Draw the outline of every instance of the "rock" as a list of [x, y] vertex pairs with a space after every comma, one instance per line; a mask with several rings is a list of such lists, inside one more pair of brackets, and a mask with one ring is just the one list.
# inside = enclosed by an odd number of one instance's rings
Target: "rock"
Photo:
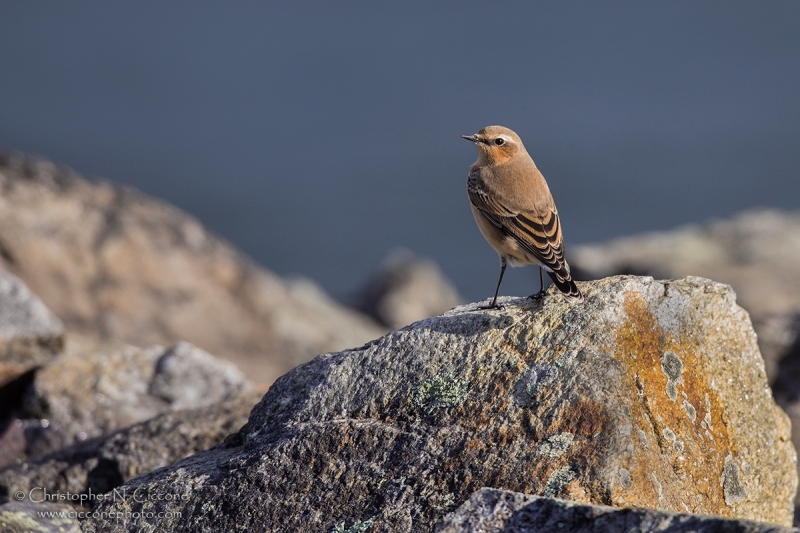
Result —
[[18, 276], [63, 320], [69, 332], [145, 346], [186, 341], [237, 364], [254, 381], [267, 384], [291, 368], [322, 352], [358, 346], [384, 332], [366, 317], [324, 298], [322, 302], [298, 300], [284, 281], [260, 267], [225, 242], [207, 232], [198, 221], [173, 206], [124, 187], [86, 181], [73, 172], [45, 161], [7, 155], [0, 157], [0, 265]]
[[[578, 279], [589, 279], [615, 274], [637, 273], [669, 278], [690, 275], [702, 276], [732, 285], [738, 296], [739, 303], [750, 313], [765, 363], [768, 377], [779, 405], [791, 415], [795, 446], [800, 446], [800, 397], [797, 384], [800, 377], [800, 211], [789, 212], [762, 209], [744, 212], [729, 220], [720, 220], [704, 225], [691, 225], [671, 231], [617, 239], [606, 244], [571, 248], [569, 260]], [[797, 495], [798, 515], [800, 520], [800, 494]]]
[[28, 434], [28, 455], [33, 456], [50, 453], [75, 443], [85, 441], [152, 418], [166, 412], [206, 406], [231, 400], [254, 391], [255, 387], [232, 363], [218, 359], [188, 343], [182, 342], [168, 348], [157, 346], [146, 349], [129, 346], [97, 346], [89, 340], [70, 335], [65, 353], [38, 373], [33, 388], [21, 410]]
[[25, 440], [21, 424], [17, 417], [24, 393], [32, 381], [37, 369], [53, 360], [63, 347], [63, 324], [17, 277], [0, 269], [0, 468], [18, 458], [25, 451]]
[[661, 533], [793, 533], [797, 529], [750, 521], [727, 519], [701, 515], [681, 514], [642, 508], [624, 509], [601, 505], [590, 505], [487, 488], [483, 488], [475, 493], [436, 529], [436, 533], [525, 533], [557, 531], [561, 533], [598, 533], [644, 531], [657, 531]]
[[13, 462], [24, 454], [27, 448], [27, 444], [24, 432], [24, 423], [14, 416], [7, 416], [0, 425], [0, 469]]
[[261, 396], [249, 394], [232, 401], [192, 410], [170, 412], [104, 437], [85, 442], [56, 452], [46, 457], [27, 461], [0, 471], [0, 502], [21, 491], [27, 501], [41, 499], [40, 494], [83, 495], [84, 499], [73, 502], [89, 508], [96, 503], [96, 498], [138, 475], [163, 467], [183, 458], [221, 443], [225, 437], [241, 428], [246, 422], [250, 411]]
[[181, 519], [127, 518], [113, 524], [90, 518], [82, 524], [84, 531], [345, 531], [356, 526], [382, 532], [426, 532], [479, 488], [487, 486], [593, 504], [646, 507], [790, 525], [797, 479], [788, 419], [772, 400], [751, 323], [728, 286], [695, 277], [662, 282], [627, 276], [580, 284], [586, 303], [572, 306], [551, 290], [542, 301], [503, 297], [501, 310], [486, 310], [472, 304], [393, 332], [358, 349], [321, 355], [281, 377], [253, 410], [246, 426], [222, 445], [131, 480], [119, 489], [147, 496], [103, 501], [95, 510], [133, 517], [179, 512]]
[[19, 278], [0, 269], [0, 388], [32, 369], [46, 364], [60, 352], [63, 341], [63, 324], [25, 285]]
[[388, 327], [395, 329], [429, 317], [438, 315], [464, 302], [449, 281], [445, 279], [439, 267], [433, 261], [417, 258], [409, 251], [398, 251], [389, 256], [376, 276], [366, 287], [354, 303], [355, 307]]
[[22, 502], [11, 502], [0, 506], [0, 531], [7, 533], [82, 533], [74, 510], [68, 505], [44, 502], [40, 503]]
[[[578, 279], [594, 279], [617, 274], [635, 274], [666, 278], [673, 278], [690, 275], [706, 277], [732, 286], [737, 294], [739, 304], [750, 313], [760, 339], [763, 331], [776, 328], [775, 322], [794, 323], [794, 317], [800, 314], [800, 211], [790, 212], [763, 209], [744, 212], [729, 220], [720, 220], [704, 225], [691, 225], [669, 231], [617, 239], [605, 244], [570, 248], [570, 262]], [[771, 342], [762, 346], [769, 376], [773, 378], [778, 362], [791, 345], [790, 339], [797, 335], [771, 331], [765, 334]]]

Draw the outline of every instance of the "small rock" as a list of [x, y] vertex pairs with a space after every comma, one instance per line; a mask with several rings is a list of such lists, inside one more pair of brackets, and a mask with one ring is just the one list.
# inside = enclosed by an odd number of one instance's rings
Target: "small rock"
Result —
[[20, 279], [0, 268], [0, 388], [34, 368], [47, 364], [60, 352], [63, 344], [63, 324]]
[[398, 251], [389, 256], [379, 272], [363, 291], [354, 306], [386, 326], [395, 329], [429, 317], [438, 315], [462, 303], [462, 300], [451, 283], [445, 279], [439, 267], [432, 261], [418, 258], [408, 251]]

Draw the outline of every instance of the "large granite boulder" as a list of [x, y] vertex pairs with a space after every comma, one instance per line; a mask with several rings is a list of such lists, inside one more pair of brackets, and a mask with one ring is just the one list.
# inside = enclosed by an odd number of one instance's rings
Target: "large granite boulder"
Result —
[[46, 161], [0, 154], [0, 267], [17, 274], [65, 324], [68, 331], [144, 346], [188, 341], [218, 356], [232, 360], [254, 381], [267, 384], [294, 366], [322, 352], [347, 348], [377, 337], [385, 331], [368, 318], [331, 300], [320, 289], [309, 289], [310, 282], [292, 286], [254, 263], [227, 243], [210, 234], [197, 220], [168, 204], [123, 187], [86, 181], [71, 171]]
[[118, 489], [131, 496], [102, 502], [95, 510], [127, 517], [113, 522], [94, 517], [81, 524], [85, 531], [345, 531], [357, 525], [387, 532], [426, 532], [480, 487], [496, 487], [534, 495], [622, 507], [638, 506], [791, 525], [797, 479], [788, 418], [773, 402], [749, 316], [737, 304], [731, 287], [700, 278], [663, 281], [627, 276], [581, 284], [586, 303], [572, 306], [551, 290], [542, 301], [503, 297], [501, 309], [483, 309], [474, 303], [390, 333], [358, 349], [321, 355], [281, 377], [253, 410], [246, 426], [222, 445], [129, 481]]
[[567, 533], [608, 533], [649, 532], [670, 533], [797, 533], [797, 529], [758, 522], [720, 518], [706, 515], [681, 514], [651, 509], [637, 508], [622, 509], [608, 506], [583, 504], [570, 501], [540, 497], [494, 489], [485, 488], [476, 492], [458, 509], [447, 517], [436, 529], [436, 533], [546, 533], [550, 532]]

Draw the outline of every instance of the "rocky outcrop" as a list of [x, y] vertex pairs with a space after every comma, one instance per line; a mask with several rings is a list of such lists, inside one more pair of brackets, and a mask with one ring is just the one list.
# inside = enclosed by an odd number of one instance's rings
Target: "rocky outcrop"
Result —
[[0, 267], [18, 275], [65, 324], [68, 331], [107, 340], [120, 340], [138, 346], [165, 345], [184, 340], [237, 364], [254, 381], [267, 384], [289, 369], [321, 352], [357, 346], [379, 335], [384, 331], [365, 317], [338, 304], [307, 283], [292, 286], [258, 266], [234, 248], [207, 232], [198, 221], [172, 206], [124, 187], [86, 181], [71, 171], [44, 161], [3, 154], [0, 158]]
[[221, 443], [228, 435], [236, 432], [246, 423], [250, 411], [261, 396], [250, 393], [232, 401], [192, 410], [169, 412], [123, 430], [58, 451], [48, 456], [29, 460], [0, 471], [0, 503], [19, 493], [23, 494], [23, 501], [40, 501], [43, 493], [84, 495], [86, 499], [73, 502], [87, 508], [95, 504], [97, 496], [112, 490], [134, 477], [169, 465], [181, 459]]
[[118, 346], [97, 346], [87, 339], [70, 338], [65, 353], [39, 372], [23, 402], [19, 415], [27, 430], [29, 456], [48, 454], [77, 442], [82, 442], [152, 418], [166, 412], [213, 405], [253, 393], [256, 388], [232, 363], [220, 360], [188, 343], [182, 342], [168, 348], [159, 346], [143, 349], [128, 345]]
[[[387, 532], [426, 532], [479, 488], [487, 486], [593, 504], [645, 507], [790, 525], [797, 480], [788, 419], [772, 400], [751, 323], [728, 286], [695, 277], [661, 282], [649, 278], [617, 277], [580, 285], [586, 303], [571, 306], [551, 290], [542, 301], [504, 297], [499, 311], [469, 305], [390, 333], [358, 349], [321, 355], [280, 378], [253, 410], [246, 426], [222, 445], [129, 481], [120, 489], [137, 496], [102, 502], [95, 510], [129, 517], [113, 523], [92, 517], [82, 524], [85, 531], [344, 531], [357, 525]], [[181, 512], [180, 519], [162, 518], [173, 512]]]
[[462, 299], [449, 281], [445, 279], [439, 267], [432, 261], [419, 258], [407, 251], [398, 251], [389, 256], [384, 262], [380, 270], [364, 289], [354, 303], [355, 307], [374, 318], [385, 326], [396, 329], [426, 318], [438, 315], [462, 303]]
[[680, 514], [641, 508], [623, 509], [600, 505], [590, 505], [493, 489], [485, 488], [473, 494], [468, 500], [438, 526], [435, 533], [525, 533], [542, 532], [577, 533], [597, 533], [645, 531], [655, 531], [665, 533], [797, 533], [796, 529], [757, 522], [719, 518], [701, 515]]

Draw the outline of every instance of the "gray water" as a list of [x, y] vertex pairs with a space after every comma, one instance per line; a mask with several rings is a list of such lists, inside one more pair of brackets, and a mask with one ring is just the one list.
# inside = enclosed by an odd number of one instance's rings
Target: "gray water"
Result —
[[[728, 215], [752, 206], [800, 208], [800, 1], [764, 2], [403, 2], [393, 6], [369, 2], [0, 2], [0, 147], [39, 154], [90, 176], [127, 184], [180, 206], [274, 272], [313, 277], [337, 297], [358, 288], [392, 248], [403, 247], [436, 260], [469, 300], [490, 296], [498, 273], [498, 258], [476, 230], [465, 193], [466, 174], [476, 148], [459, 137], [495, 123], [516, 129], [547, 179], [561, 213], [567, 245], [584, 243]], [[523, 295], [536, 290], [535, 268], [508, 272], [502, 293]]]

